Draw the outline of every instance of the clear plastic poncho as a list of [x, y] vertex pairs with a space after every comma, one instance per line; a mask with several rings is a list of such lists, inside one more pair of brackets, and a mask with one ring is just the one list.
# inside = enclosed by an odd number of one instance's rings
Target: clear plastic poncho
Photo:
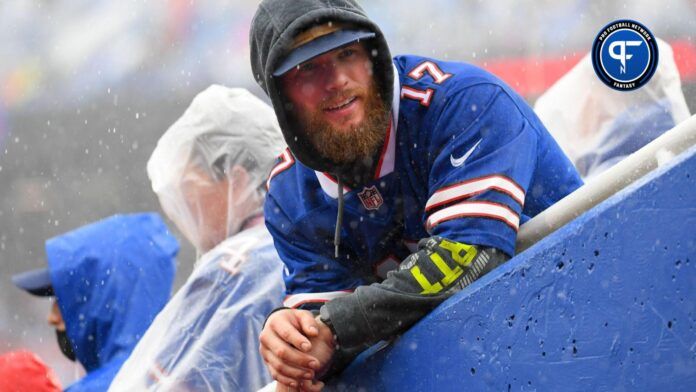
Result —
[[266, 316], [275, 308], [281, 306], [285, 289], [282, 277], [282, 265], [261, 216], [266, 179], [275, 158], [285, 146], [272, 109], [245, 90], [212, 86], [197, 96], [185, 113], [161, 138], [148, 164], [148, 173], [164, 210], [199, 250], [204, 251], [220, 237], [222, 242], [201, 256], [188, 280], [159, 314], [122, 367], [110, 387], [110, 391], [230, 391], [256, 390], [271, 381], [258, 350], [258, 338]]
[[272, 381], [258, 350], [258, 338], [267, 315], [274, 309], [281, 306], [285, 288], [282, 277], [283, 265], [276, 252], [270, 235], [262, 223], [235, 235], [204, 255], [188, 280], [159, 314], [122, 367], [109, 388], [110, 392], [153, 391], [255, 391]]
[[614, 90], [602, 83], [594, 71], [589, 53], [584, 58], [537, 100], [534, 110], [585, 179], [596, 175], [637, 150], [680, 122], [688, 118], [690, 114], [681, 87], [681, 83], [671, 47], [658, 38], [659, 64], [651, 80], [641, 88], [627, 92]]
[[166, 132], [160, 139], [147, 165], [148, 176], [166, 214], [195, 246], [200, 255], [240, 230], [246, 221], [261, 212], [265, 192], [264, 185], [275, 159], [285, 147], [273, 109], [246, 90], [213, 85], [196, 96], [187, 110]]

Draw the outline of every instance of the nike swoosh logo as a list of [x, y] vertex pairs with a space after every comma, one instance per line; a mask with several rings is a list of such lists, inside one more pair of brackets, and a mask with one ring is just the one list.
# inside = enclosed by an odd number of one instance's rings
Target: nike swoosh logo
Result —
[[458, 167], [464, 164], [464, 163], [473, 152], [478, 146], [481, 143], [482, 139], [478, 139], [480, 140], [470, 149], [462, 156], [458, 158], [454, 158], [451, 154], [450, 157], [450, 161], [453, 167]]

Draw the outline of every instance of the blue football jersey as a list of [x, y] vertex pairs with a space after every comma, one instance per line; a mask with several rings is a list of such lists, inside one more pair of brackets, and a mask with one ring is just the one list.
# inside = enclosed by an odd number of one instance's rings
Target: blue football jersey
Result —
[[325, 302], [363, 285], [378, 281], [413, 251], [418, 240], [435, 235], [463, 243], [496, 248], [511, 256], [514, 254], [516, 234], [520, 225], [582, 185], [577, 171], [524, 100], [501, 81], [489, 73], [472, 65], [455, 62], [444, 62], [416, 56], [399, 56], [394, 59], [394, 100], [392, 104], [392, 117], [373, 182], [359, 189], [344, 188], [345, 202], [339, 256], [335, 259], [333, 241], [337, 212], [337, 182], [330, 175], [312, 170], [295, 159], [289, 149], [282, 154], [268, 181], [269, 192], [265, 204], [266, 224], [272, 235], [279, 254], [286, 266], [286, 306], [294, 307]]

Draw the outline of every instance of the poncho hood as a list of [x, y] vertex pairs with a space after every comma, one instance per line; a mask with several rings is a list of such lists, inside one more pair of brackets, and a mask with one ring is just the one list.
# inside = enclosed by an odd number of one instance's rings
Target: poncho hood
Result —
[[155, 213], [116, 215], [85, 226], [53, 238], [46, 242], [46, 254], [55, 295], [78, 361], [86, 368], [88, 375], [72, 386], [72, 390], [99, 390], [97, 386], [108, 385], [122, 363], [126, 359], [159, 311], [163, 308], [171, 293], [175, 271], [175, 257], [179, 248], [177, 241], [169, 232], [161, 218]]

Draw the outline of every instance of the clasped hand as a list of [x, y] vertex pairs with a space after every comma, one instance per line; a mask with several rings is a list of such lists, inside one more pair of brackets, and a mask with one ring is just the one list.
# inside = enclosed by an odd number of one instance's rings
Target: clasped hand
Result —
[[260, 336], [260, 352], [272, 376], [278, 383], [278, 391], [320, 391], [325, 385], [317, 379], [328, 367], [335, 350], [335, 342], [330, 328], [308, 311], [296, 309], [284, 309], [273, 313], [268, 319]]

